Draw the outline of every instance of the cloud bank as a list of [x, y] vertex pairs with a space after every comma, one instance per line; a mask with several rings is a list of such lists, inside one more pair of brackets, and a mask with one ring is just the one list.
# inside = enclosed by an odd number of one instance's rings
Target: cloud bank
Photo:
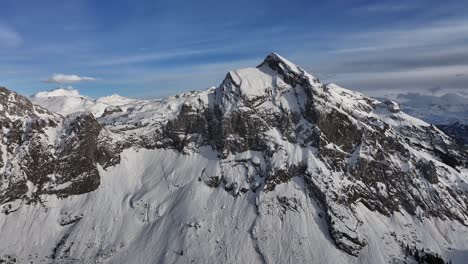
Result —
[[47, 83], [51, 83], [68, 84], [86, 81], [94, 81], [95, 79], [96, 78], [76, 75], [75, 75], [55, 74], [43, 81], [43, 82]]

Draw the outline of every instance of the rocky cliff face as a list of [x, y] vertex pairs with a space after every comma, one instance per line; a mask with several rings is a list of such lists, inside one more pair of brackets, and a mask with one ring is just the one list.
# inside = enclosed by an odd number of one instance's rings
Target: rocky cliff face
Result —
[[[291, 244], [300, 247], [315, 226], [325, 226], [333, 245], [350, 257], [343, 257], [347, 262], [362, 261], [377, 241], [370, 229], [368, 215], [377, 215], [390, 219], [399, 213], [413, 219], [424, 219], [468, 225], [467, 151], [435, 127], [402, 112], [394, 101], [381, 102], [333, 84], [324, 85], [315, 77], [276, 54], [271, 54], [257, 67], [229, 72], [219, 87], [200, 92], [190, 92], [158, 101], [141, 101], [128, 105], [120, 105], [118, 111], [108, 111], [96, 120], [91, 114], [76, 114], [65, 118], [33, 105], [24, 98], [2, 89], [2, 105], [9, 107], [3, 116], [3, 171], [1, 193], [2, 205], [19, 198], [37, 202], [45, 195], [55, 194], [59, 197], [83, 194], [100, 188], [99, 163], [109, 171], [129, 163], [124, 153], [130, 149], [137, 150], [149, 149], [157, 153], [178, 153], [178, 158], [159, 157], [150, 164], [142, 163], [137, 168], [161, 167], [152, 177], [161, 181], [146, 180], [156, 190], [161, 182], [176, 182], [166, 188], [174, 194], [190, 185], [190, 192], [202, 191], [254, 203], [255, 217], [245, 230], [260, 261], [272, 263], [282, 260], [300, 259], [291, 249], [277, 256], [273, 238], [284, 239], [282, 231], [275, 229], [275, 222], [292, 229], [289, 233], [298, 235]], [[150, 223], [151, 202], [143, 199], [151, 191], [142, 185], [139, 190], [141, 199], [130, 203], [132, 210], [142, 210], [144, 223]], [[389, 239], [398, 247], [409, 242], [419, 245], [418, 237], [409, 237], [403, 232], [388, 230]], [[292, 215], [310, 218], [302, 231], [294, 229]], [[202, 160], [180, 175], [177, 167], [189, 166], [176, 160]], [[388, 260], [402, 258], [395, 250], [381, 258]], [[196, 223], [189, 226], [199, 230], [203, 226]], [[156, 229], [164, 223], [155, 222], [151, 225]], [[194, 178], [193, 183], [179, 181]], [[65, 248], [56, 251], [64, 256]], [[210, 213], [218, 213], [218, 209], [212, 208]], [[429, 249], [443, 253], [440, 248]], [[303, 260], [307, 259], [308, 253], [303, 253]], [[11, 96], [21, 99], [10, 100]]]
[[100, 179], [96, 166], [99, 154], [99, 137], [102, 127], [96, 120], [93, 115], [87, 113], [72, 115], [65, 118], [33, 104], [26, 98], [4, 88], [0, 88], [0, 101], [2, 108], [0, 115], [1, 121], [1, 172], [0, 200], [2, 204], [19, 199], [24, 199], [29, 202], [40, 202], [40, 194], [55, 194], [61, 197], [70, 195], [87, 193], [98, 188]]

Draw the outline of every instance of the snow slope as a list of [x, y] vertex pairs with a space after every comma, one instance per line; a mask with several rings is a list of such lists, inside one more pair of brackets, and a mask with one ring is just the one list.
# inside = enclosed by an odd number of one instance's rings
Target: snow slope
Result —
[[[172, 150], [126, 150], [122, 155], [123, 163], [107, 170], [101, 170], [103, 183], [98, 190], [87, 195], [69, 197], [64, 199], [48, 196], [42, 201], [43, 205], [26, 205], [19, 203], [13, 205], [19, 209], [9, 215], [0, 215], [2, 234], [10, 240], [2, 242], [3, 252], [15, 253], [18, 263], [51, 261], [53, 253], [58, 258], [73, 259], [78, 257], [81, 263], [184, 263], [197, 262], [210, 263], [222, 261], [229, 263], [386, 263], [393, 257], [403, 261], [400, 245], [393, 240], [393, 236], [404, 241], [420, 239], [422, 247], [440, 250], [451, 248], [446, 254], [451, 257], [453, 263], [463, 263], [463, 258], [457, 259], [457, 254], [463, 253], [468, 242], [468, 229], [457, 222], [420, 219], [405, 213], [397, 213], [390, 218], [375, 213], [362, 206], [357, 209], [371, 238], [371, 242], [358, 257], [353, 257], [336, 248], [330, 238], [322, 211], [311, 198], [303, 182], [298, 178], [290, 182], [279, 185], [275, 193], [261, 193], [260, 197], [252, 193], [235, 197], [220, 189], [214, 190], [198, 182], [197, 176], [205, 169], [220, 166], [214, 162], [217, 153], [205, 148], [200, 155], [187, 156]], [[298, 207], [292, 210], [284, 209], [279, 203], [278, 197], [285, 199], [295, 199]], [[24, 228], [18, 228], [18, 218]]]
[[[258, 67], [231, 71], [219, 87], [198, 92], [189, 92], [160, 100], [130, 101], [114, 96], [92, 102], [110, 105], [99, 115], [72, 114], [66, 118], [50, 114], [57, 124], [31, 131], [19, 129], [12, 135], [2, 132], [2, 163], [19, 164], [11, 173], [25, 183], [26, 188], [11, 189], [8, 175], [2, 174], [0, 232], [6, 239], [0, 241], [0, 260], [16, 259], [18, 263], [344, 263], [416, 263], [413, 257], [405, 255], [405, 246], [439, 256], [454, 263], [463, 263], [468, 256], [468, 153], [435, 127], [406, 113], [393, 101], [378, 101], [334, 84], [324, 85], [316, 78], [277, 54], [271, 54]], [[82, 193], [47, 193], [49, 185], [54, 191], [78, 183], [84, 174], [74, 175], [72, 166], [70, 177], [57, 185], [58, 172], [48, 174], [38, 181], [27, 172], [13, 150], [8, 152], [8, 137], [36, 133], [38, 137], [49, 136], [43, 145], [61, 146], [77, 140], [76, 146], [60, 152], [72, 155], [72, 162], [82, 155], [95, 162], [88, 168], [99, 171], [99, 185]], [[37, 116], [23, 110], [24, 127], [35, 122]], [[31, 141], [17, 140], [18, 149], [34, 149]], [[96, 136], [96, 142], [86, 144], [91, 136]], [[62, 144], [62, 132], [70, 139]], [[4, 108], [11, 102], [1, 101]], [[11, 128], [14, 121], [6, 118]]]
[[126, 98], [118, 95], [113, 95], [100, 98], [94, 100], [80, 94], [78, 90], [71, 88], [58, 88], [50, 91], [39, 92], [31, 96], [31, 101], [36, 104], [41, 106], [53, 112], [59, 113], [63, 115], [66, 115], [79, 112], [88, 111], [92, 113], [97, 117], [102, 116], [106, 108], [110, 106], [120, 106], [136, 102], [139, 100]]

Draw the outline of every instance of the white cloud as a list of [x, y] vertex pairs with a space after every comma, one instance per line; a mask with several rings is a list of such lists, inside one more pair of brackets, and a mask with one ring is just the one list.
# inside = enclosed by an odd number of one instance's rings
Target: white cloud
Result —
[[68, 84], [80, 82], [85, 81], [93, 81], [96, 79], [92, 77], [87, 77], [76, 75], [75, 75], [55, 74], [48, 78], [49, 79], [44, 80], [44, 82], [49, 83], [55, 83]]
[[0, 24], [0, 46], [12, 47], [16, 47], [20, 45], [22, 43], [22, 39], [18, 32], [17, 32], [12, 28], [6, 25], [2, 24]]

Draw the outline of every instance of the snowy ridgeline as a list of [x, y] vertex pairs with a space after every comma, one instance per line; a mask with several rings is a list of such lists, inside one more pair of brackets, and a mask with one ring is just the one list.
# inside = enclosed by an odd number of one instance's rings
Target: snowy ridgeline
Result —
[[35, 94], [32, 101], [62, 116], [23, 102], [20, 112], [15, 95], [6, 91], [0, 94], [2, 123], [10, 125], [2, 131], [2, 165], [0, 232], [5, 239], [0, 240], [0, 260], [28, 263], [341, 263], [417, 263], [415, 259], [425, 257], [426, 261], [464, 262], [468, 256], [468, 175], [466, 151], [435, 127], [402, 112], [398, 104], [392, 101], [381, 102], [333, 84], [323, 85], [318, 79], [276, 54], [270, 54], [260, 66], [230, 72], [219, 87], [197, 92], [190, 92], [160, 100], [136, 100], [113, 96], [93, 100], [82, 96], [75, 90], [59, 90]]
[[79, 91], [70, 87], [71, 88], [58, 88], [51, 91], [39, 92], [35, 94], [30, 98], [33, 103], [41, 106], [51, 111], [64, 115], [66, 115], [79, 112], [88, 111], [92, 113], [97, 117], [102, 116], [108, 107], [110, 108], [132, 103], [138, 102], [139, 100], [127, 98], [115, 94], [113, 95], [99, 98], [94, 100], [80, 94]]

